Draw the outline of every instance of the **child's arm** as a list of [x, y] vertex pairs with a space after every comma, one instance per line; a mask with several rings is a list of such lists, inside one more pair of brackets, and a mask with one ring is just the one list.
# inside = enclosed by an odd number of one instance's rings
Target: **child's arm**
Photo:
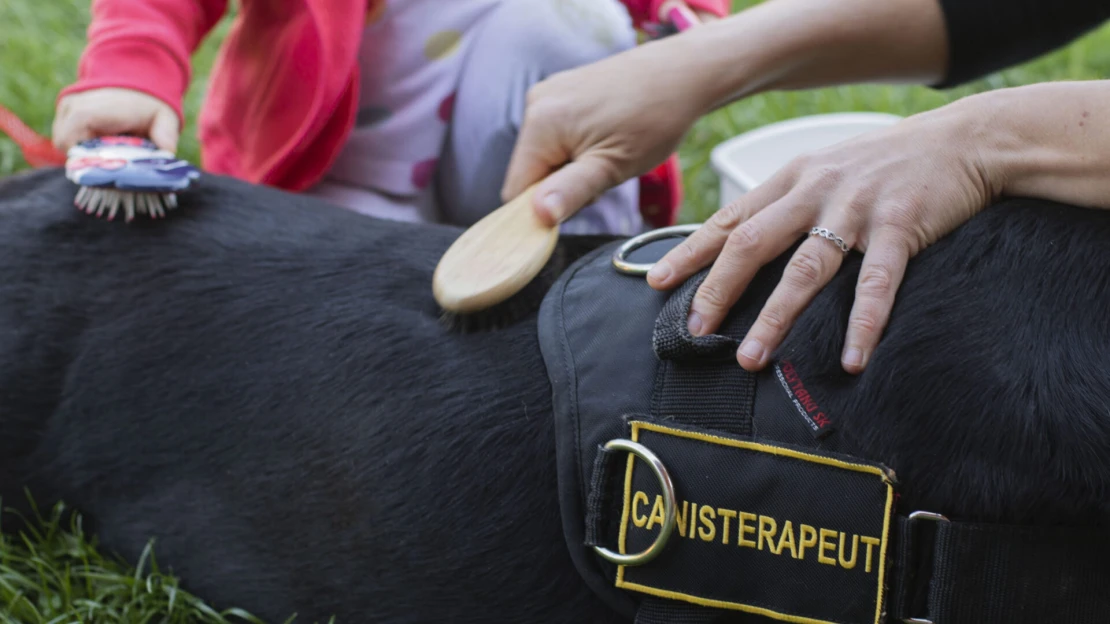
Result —
[[664, 20], [664, 10], [670, 5], [676, 2], [682, 2], [701, 17], [711, 16], [717, 18], [722, 18], [728, 15], [730, 10], [730, 0], [621, 0], [628, 10], [633, 22], [634, 27], [640, 28], [647, 23], [657, 23]]
[[97, 134], [132, 133], [148, 136], [161, 147], [173, 151], [183, 123], [182, 100], [192, 78], [190, 56], [227, 11], [227, 0], [93, 0], [87, 45], [79, 61], [77, 81], [59, 93], [53, 133], [55, 145], [64, 150], [79, 141]]

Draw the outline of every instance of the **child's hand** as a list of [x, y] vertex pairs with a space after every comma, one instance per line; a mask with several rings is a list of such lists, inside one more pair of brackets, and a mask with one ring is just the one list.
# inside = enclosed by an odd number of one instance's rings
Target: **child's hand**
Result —
[[61, 99], [58, 104], [52, 132], [55, 146], [64, 152], [78, 142], [99, 136], [118, 134], [130, 134], [148, 138], [160, 148], [175, 153], [180, 132], [179, 120], [173, 108], [157, 98], [134, 90], [118, 88], [102, 88], [72, 94]]

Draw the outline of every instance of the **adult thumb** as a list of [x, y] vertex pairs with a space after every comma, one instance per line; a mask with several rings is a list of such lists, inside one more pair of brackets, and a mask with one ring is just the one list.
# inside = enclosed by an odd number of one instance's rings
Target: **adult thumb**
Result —
[[163, 108], [157, 111], [152, 122], [149, 134], [150, 140], [156, 144], [159, 148], [174, 153], [176, 153], [179, 136], [179, 121], [175, 113], [171, 110]]
[[611, 163], [602, 157], [590, 154], [586, 154], [564, 166], [552, 174], [537, 187], [533, 201], [536, 213], [542, 222], [548, 225], [554, 225], [568, 219], [605, 192], [623, 181]]

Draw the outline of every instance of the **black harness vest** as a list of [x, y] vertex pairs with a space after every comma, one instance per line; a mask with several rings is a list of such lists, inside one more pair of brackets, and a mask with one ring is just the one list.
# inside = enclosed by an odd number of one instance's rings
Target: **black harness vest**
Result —
[[[775, 620], [816, 624], [875, 624], [898, 621], [943, 624], [1110, 621], [1103, 553], [1110, 552], [1107, 536], [1085, 529], [1051, 529], [952, 522], [937, 513], [897, 510], [897, 477], [888, 467], [844, 453], [832, 424], [810, 398], [788, 362], [778, 361], [754, 376], [736, 364], [735, 349], [777, 280], [756, 280], [716, 335], [694, 338], [685, 330], [689, 305], [705, 271], [671, 294], [651, 290], [642, 276], [624, 274], [613, 267], [614, 242], [586, 255], [563, 274], [544, 299], [539, 318], [539, 343], [553, 388], [563, 530], [574, 562], [586, 582], [614, 608], [640, 624]], [[632, 252], [628, 260], [651, 264], [679, 242], [672, 238], [653, 241]]]

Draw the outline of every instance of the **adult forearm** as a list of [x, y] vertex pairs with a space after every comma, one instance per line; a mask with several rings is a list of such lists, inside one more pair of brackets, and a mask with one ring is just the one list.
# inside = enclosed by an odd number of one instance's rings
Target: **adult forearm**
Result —
[[734, 100], [767, 90], [816, 88], [829, 85], [865, 82], [893, 82], [932, 83], [943, 79], [947, 63], [947, 43], [944, 16], [937, 0], [768, 0], [760, 5], [674, 38], [672, 52], [687, 59], [689, 71], [701, 76], [696, 95], [706, 112]]
[[966, 98], [951, 106], [970, 121], [967, 130], [979, 148], [987, 177], [992, 180], [994, 195], [1034, 197], [1087, 207], [1110, 209], [1110, 106], [1110, 80], [1048, 83], [998, 90]]

